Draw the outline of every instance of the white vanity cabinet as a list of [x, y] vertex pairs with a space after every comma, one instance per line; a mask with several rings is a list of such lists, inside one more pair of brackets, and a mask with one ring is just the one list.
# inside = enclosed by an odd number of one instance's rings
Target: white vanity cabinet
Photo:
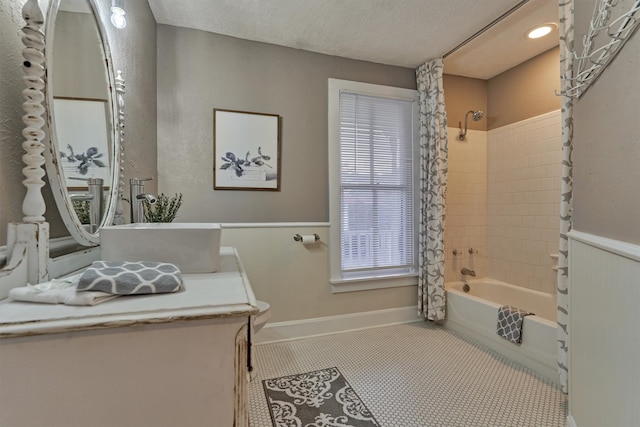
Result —
[[215, 427], [248, 426], [248, 402], [249, 326], [250, 316], [258, 312], [256, 301], [235, 249], [221, 248], [221, 269], [217, 273], [184, 275], [185, 290], [174, 294], [120, 297], [93, 307], [22, 303], [6, 300], [0, 301], [0, 425], [5, 427], [24, 426], [101, 426], [110, 427], [211, 426]]

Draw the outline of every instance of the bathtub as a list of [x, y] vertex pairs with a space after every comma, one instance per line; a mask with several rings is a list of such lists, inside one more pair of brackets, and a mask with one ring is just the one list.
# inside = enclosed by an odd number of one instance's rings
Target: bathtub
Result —
[[[467, 281], [471, 288], [469, 293], [463, 292], [463, 282], [448, 282], [445, 286], [447, 293], [447, 312], [445, 326], [454, 330], [529, 368], [558, 384], [556, 348], [556, 303], [555, 296], [491, 279], [476, 279]], [[496, 333], [498, 308], [503, 305], [510, 305], [533, 312], [536, 316], [526, 316], [523, 323], [522, 343], [518, 345], [499, 337]]]

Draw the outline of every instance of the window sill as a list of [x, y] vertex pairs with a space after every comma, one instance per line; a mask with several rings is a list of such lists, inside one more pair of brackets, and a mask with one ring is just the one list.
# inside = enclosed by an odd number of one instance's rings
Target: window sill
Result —
[[338, 279], [330, 280], [332, 293], [338, 293], [359, 291], [409, 286], [415, 286], [418, 282], [417, 273], [404, 275], [394, 276], [371, 277], [354, 279]]

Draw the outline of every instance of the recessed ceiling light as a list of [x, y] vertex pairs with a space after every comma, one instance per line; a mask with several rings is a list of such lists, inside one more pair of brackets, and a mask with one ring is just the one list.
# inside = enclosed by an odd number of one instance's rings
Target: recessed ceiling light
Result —
[[543, 37], [549, 34], [557, 28], [557, 25], [553, 23], [547, 23], [532, 29], [527, 32], [527, 37], [531, 39], [535, 39]]

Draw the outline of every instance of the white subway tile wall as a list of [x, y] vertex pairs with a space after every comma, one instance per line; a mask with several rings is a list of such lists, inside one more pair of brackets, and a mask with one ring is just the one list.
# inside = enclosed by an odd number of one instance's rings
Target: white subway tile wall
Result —
[[[556, 273], [552, 268], [556, 261], [549, 256], [558, 252], [561, 169], [561, 118], [559, 110], [486, 132], [469, 130], [465, 141], [459, 141], [457, 128], [449, 128], [449, 165], [445, 238], [445, 281], [462, 280], [460, 270], [465, 267], [475, 270], [477, 277], [489, 277], [516, 285], [555, 294], [556, 286]], [[452, 255], [455, 249], [459, 255]]]
[[559, 110], [496, 129], [487, 132], [487, 269], [489, 277], [517, 285], [549, 293], [556, 293], [556, 273], [552, 268], [556, 261], [549, 256], [558, 252], [561, 169], [561, 116]]
[[[486, 263], [487, 249], [487, 132], [469, 130], [464, 141], [458, 139], [459, 130], [455, 128], [448, 128], [449, 169], [447, 195], [447, 211], [445, 227], [445, 282], [461, 280], [460, 270], [464, 267], [475, 270], [477, 277], [487, 277], [487, 267]], [[469, 254], [469, 248], [473, 248], [473, 253]], [[458, 255], [452, 255], [455, 249]]]

